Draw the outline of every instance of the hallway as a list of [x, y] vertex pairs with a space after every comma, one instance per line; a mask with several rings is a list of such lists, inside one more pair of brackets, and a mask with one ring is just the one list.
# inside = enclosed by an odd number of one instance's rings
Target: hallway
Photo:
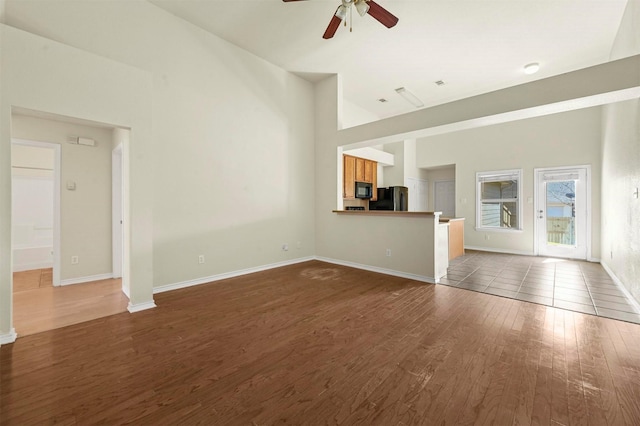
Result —
[[111, 279], [58, 287], [52, 287], [52, 269], [40, 269], [13, 273], [14, 321], [14, 326], [19, 337], [67, 326], [127, 311], [128, 299], [122, 292], [120, 279]]

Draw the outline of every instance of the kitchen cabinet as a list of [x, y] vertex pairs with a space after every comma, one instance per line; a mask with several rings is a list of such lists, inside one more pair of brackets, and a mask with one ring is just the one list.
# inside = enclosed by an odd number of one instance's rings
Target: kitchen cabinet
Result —
[[359, 182], [369, 182], [366, 180], [365, 173], [366, 167], [365, 165], [367, 161], [367, 160], [360, 158], [355, 158], [356, 170], [355, 174], [356, 178], [355, 180]]
[[364, 182], [372, 184], [373, 194], [372, 201], [377, 200], [377, 162], [357, 157], [347, 155], [343, 155], [343, 199], [355, 199], [355, 181]]
[[459, 256], [464, 255], [464, 218], [450, 218], [440, 217], [440, 223], [448, 223], [449, 227], [448, 238], [448, 249], [449, 261]]
[[355, 199], [355, 192], [356, 170], [356, 158], [350, 156], [344, 155], [343, 176], [344, 174], [343, 185], [343, 199]]

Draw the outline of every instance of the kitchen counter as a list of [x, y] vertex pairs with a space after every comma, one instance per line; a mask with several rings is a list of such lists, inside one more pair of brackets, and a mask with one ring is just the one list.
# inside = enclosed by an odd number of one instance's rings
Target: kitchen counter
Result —
[[333, 210], [333, 212], [339, 214], [356, 215], [379, 216], [414, 217], [439, 217], [440, 212], [415, 212], [401, 211], [379, 210]]
[[335, 229], [341, 233], [341, 243], [334, 248], [341, 253], [340, 257], [356, 265], [360, 264], [379, 269], [384, 272], [394, 274], [402, 270], [404, 275], [423, 282], [437, 283], [447, 272], [448, 260], [448, 223], [439, 223], [440, 212], [418, 212], [375, 210], [333, 210], [332, 221]]

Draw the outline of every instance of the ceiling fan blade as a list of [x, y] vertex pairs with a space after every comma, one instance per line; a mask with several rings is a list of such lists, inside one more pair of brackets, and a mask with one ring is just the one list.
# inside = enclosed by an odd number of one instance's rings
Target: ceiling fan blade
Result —
[[334, 14], [323, 36], [324, 39], [328, 39], [332, 38], [335, 34], [338, 28], [342, 22], [342, 20]]
[[366, 1], [369, 6], [369, 9], [367, 13], [377, 20], [381, 23], [388, 28], [390, 28], [394, 26], [398, 23], [399, 19], [381, 6], [372, 0]]

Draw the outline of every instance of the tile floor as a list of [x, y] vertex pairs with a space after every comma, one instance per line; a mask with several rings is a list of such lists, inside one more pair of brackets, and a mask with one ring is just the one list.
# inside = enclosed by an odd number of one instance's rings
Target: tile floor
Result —
[[466, 254], [450, 261], [447, 275], [439, 282], [441, 284], [545, 305], [640, 324], [640, 311], [635, 307], [639, 305], [628, 299], [625, 294], [613, 281], [601, 265], [597, 263], [551, 258], [502, 254], [467, 250]]

